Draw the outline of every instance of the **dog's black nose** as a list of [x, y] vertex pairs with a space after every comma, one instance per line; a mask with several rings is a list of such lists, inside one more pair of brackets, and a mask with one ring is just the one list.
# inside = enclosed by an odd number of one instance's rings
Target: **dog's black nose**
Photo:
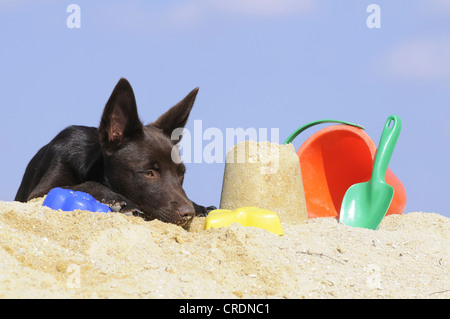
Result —
[[185, 218], [189, 218], [194, 216], [195, 215], [195, 211], [193, 206], [191, 205], [183, 205], [178, 208], [178, 212], [180, 216], [180, 217]]

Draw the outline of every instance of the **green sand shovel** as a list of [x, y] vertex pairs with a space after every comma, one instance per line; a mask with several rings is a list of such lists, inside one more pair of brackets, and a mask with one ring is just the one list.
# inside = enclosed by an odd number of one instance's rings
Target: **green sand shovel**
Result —
[[401, 130], [401, 120], [398, 116], [390, 115], [387, 120], [382, 134], [380, 140], [375, 159], [371, 178], [368, 182], [355, 184], [350, 187], [345, 194], [341, 206], [339, 222], [350, 226], [366, 228], [376, 230], [379, 226], [387, 211], [391, 203], [394, 193], [394, 188], [385, 182], [385, 174]]

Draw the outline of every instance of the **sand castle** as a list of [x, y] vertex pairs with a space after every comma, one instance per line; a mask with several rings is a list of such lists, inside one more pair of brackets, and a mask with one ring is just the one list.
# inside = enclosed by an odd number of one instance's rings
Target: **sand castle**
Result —
[[239, 143], [227, 152], [220, 205], [220, 209], [234, 209], [246, 206], [254, 206], [272, 211], [278, 214], [282, 222], [293, 224], [301, 224], [307, 220], [307, 213], [301, 173], [299, 161], [292, 144], [288, 145], [283, 145], [267, 142], [256, 142], [251, 140]]

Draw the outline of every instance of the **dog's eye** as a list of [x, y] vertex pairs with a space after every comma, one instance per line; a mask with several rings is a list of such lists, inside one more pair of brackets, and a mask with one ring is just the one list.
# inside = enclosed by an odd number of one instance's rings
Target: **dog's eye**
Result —
[[146, 177], [152, 178], [156, 177], [156, 170], [150, 169], [146, 171], [143, 173], [147, 176]]

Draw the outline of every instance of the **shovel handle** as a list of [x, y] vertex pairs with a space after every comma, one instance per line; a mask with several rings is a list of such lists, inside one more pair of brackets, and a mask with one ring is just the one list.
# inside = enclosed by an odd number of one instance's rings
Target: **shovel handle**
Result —
[[372, 179], [377, 180], [385, 180], [385, 175], [391, 158], [399, 136], [402, 128], [402, 123], [400, 117], [394, 115], [390, 115], [387, 120], [382, 134], [380, 140], [378, 148], [376, 154], [372, 175]]

